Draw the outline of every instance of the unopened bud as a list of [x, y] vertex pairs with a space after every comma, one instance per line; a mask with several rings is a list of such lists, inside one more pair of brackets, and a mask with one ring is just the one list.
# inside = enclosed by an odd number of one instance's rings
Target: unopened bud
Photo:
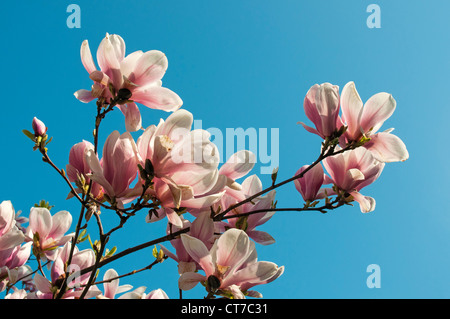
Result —
[[32, 122], [32, 126], [35, 136], [43, 136], [46, 134], [47, 128], [44, 123], [35, 117], [34, 117]]

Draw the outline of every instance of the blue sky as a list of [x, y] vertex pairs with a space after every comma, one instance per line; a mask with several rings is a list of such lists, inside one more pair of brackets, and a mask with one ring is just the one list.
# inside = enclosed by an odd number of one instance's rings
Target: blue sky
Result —
[[[397, 101], [397, 109], [382, 128], [393, 128], [407, 146], [410, 156], [407, 162], [388, 164], [378, 181], [362, 192], [377, 199], [376, 211], [368, 214], [360, 213], [359, 207], [345, 207], [326, 214], [284, 212], [276, 215], [260, 229], [271, 233], [277, 242], [270, 246], [257, 246], [260, 260], [269, 260], [286, 267], [284, 275], [274, 282], [257, 288], [266, 298], [450, 298], [450, 213], [447, 205], [449, 172], [447, 139], [450, 100], [448, 94], [450, 68], [449, 3], [445, 1], [236, 1], [127, 1], [75, 1], [81, 7], [81, 29], [69, 29], [66, 24], [68, 1], [27, 1], [3, 3], [1, 25], [3, 109], [0, 200], [11, 200], [16, 210], [22, 210], [26, 216], [31, 206], [43, 198], [56, 207], [51, 211], [69, 210], [76, 219], [80, 208], [75, 200], [65, 200], [68, 188], [51, 168], [43, 163], [21, 130], [30, 127], [34, 115], [46, 123], [53, 138], [49, 152], [56, 165], [65, 167], [70, 147], [83, 139], [91, 140], [96, 104], [83, 104], [74, 98], [73, 91], [90, 87], [91, 82], [80, 61], [79, 50], [82, 40], [88, 39], [93, 53], [106, 32], [121, 35], [125, 40], [128, 53], [138, 50], [160, 49], [167, 55], [170, 65], [162, 82], [183, 98], [184, 105], [205, 128], [279, 128], [279, 180], [291, 177], [298, 168], [315, 160], [321, 140], [295, 123], [307, 120], [301, 104], [307, 91], [315, 83], [331, 82], [341, 88], [349, 81], [354, 81], [363, 101], [378, 92], [390, 92]], [[178, 298], [176, 263], [169, 260], [152, 270], [120, 281], [149, 289], [162, 288], [172, 298]], [[121, 250], [163, 235], [165, 224], [145, 224], [143, 214], [127, 223], [121, 237], [110, 241]], [[120, 273], [142, 268], [152, 261], [151, 250], [143, 250], [126, 261], [110, 264]], [[303, 204], [292, 183], [277, 189], [278, 207], [293, 207]], [[115, 111], [102, 124], [101, 143], [112, 130], [125, 131], [122, 113]], [[375, 2], [381, 9], [381, 29], [371, 29], [366, 26], [367, 6]], [[368, 289], [366, 267], [377, 263], [381, 269], [381, 288]], [[144, 125], [155, 124], [168, 113], [141, 107]], [[204, 296], [202, 288], [198, 287], [184, 295], [195, 298]], [[108, 219], [106, 211], [102, 216], [106, 224], [118, 222], [114, 217]], [[270, 175], [261, 175], [264, 186], [270, 186]], [[258, 164], [251, 173], [260, 174]]]

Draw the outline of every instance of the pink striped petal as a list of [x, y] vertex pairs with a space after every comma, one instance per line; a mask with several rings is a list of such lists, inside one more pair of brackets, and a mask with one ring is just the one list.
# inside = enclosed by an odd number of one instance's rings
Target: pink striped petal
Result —
[[356, 89], [354, 82], [348, 82], [344, 87], [342, 91], [341, 98], [342, 119], [348, 127], [347, 132], [346, 132], [350, 139], [357, 139], [361, 135], [360, 128], [360, 118], [362, 113], [363, 107], [363, 103]]
[[84, 40], [82, 43], [80, 51], [81, 59], [82, 63], [86, 70], [89, 74], [96, 70], [96, 66], [95, 66], [91, 52], [89, 47], [88, 40]]
[[137, 102], [142, 104], [150, 108], [163, 110], [168, 112], [172, 112], [178, 110], [181, 106], [183, 102], [179, 96], [174, 92], [166, 88], [158, 86], [153, 85], [147, 86], [139, 87], [133, 91], [132, 99]]
[[391, 162], [404, 161], [409, 158], [409, 154], [407, 150], [406, 146], [400, 138], [395, 135], [388, 133], [384, 132], [380, 132], [372, 136], [370, 141], [364, 145], [373, 155], [378, 161], [383, 162]]
[[181, 239], [184, 246], [189, 255], [198, 263], [205, 272], [207, 277], [215, 273], [215, 268], [209, 251], [205, 245], [202, 241], [194, 237], [190, 236], [186, 234], [181, 234]]
[[374, 134], [379, 129], [386, 119], [390, 117], [394, 111], [396, 106], [396, 102], [394, 98], [390, 94], [382, 92], [374, 95], [365, 103], [362, 113], [361, 118], [360, 124], [362, 129], [365, 133], [370, 131]]

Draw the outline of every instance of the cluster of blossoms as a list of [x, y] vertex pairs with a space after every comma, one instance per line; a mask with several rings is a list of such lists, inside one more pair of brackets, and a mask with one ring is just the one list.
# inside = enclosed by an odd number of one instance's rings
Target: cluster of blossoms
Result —
[[[305, 201], [310, 203], [330, 195], [341, 195], [347, 201], [358, 201], [362, 212], [372, 212], [375, 208], [375, 199], [361, 194], [360, 190], [372, 183], [379, 177], [386, 163], [391, 162], [405, 161], [409, 156], [407, 149], [401, 139], [391, 133], [393, 129], [378, 132], [382, 125], [393, 113], [396, 106], [396, 102], [392, 95], [384, 92], [378, 93], [369, 98], [366, 103], [362, 102], [353, 82], [349, 82], [344, 86], [340, 97], [338, 86], [327, 83], [312, 86], [304, 99], [304, 108], [306, 116], [314, 123], [315, 129], [300, 122], [307, 131], [318, 135], [325, 140], [323, 143], [335, 145], [337, 149], [348, 149], [347, 151], [323, 159], [323, 165], [330, 176], [325, 175], [321, 165], [316, 165], [308, 172], [304, 174], [305, 178], [295, 180], [295, 185]], [[303, 166], [296, 174], [300, 174], [308, 166]], [[333, 188], [320, 188], [328, 184], [332, 184]], [[338, 115], [341, 109], [342, 114]]]
[[[183, 291], [191, 289], [199, 283], [205, 287], [208, 298], [219, 297], [229, 298], [262, 297], [253, 287], [272, 282], [283, 274], [284, 267], [268, 261], [258, 261], [256, 246], [275, 243], [273, 236], [257, 228], [269, 220], [277, 212], [274, 189], [292, 180], [305, 202], [303, 207], [294, 210], [330, 210], [355, 201], [359, 203], [362, 212], [374, 211], [375, 200], [360, 193], [361, 189], [375, 181], [380, 175], [386, 162], [403, 161], [409, 157], [403, 141], [389, 131], [377, 132], [395, 108], [395, 100], [387, 93], [376, 94], [363, 105], [352, 81], [345, 86], [340, 97], [338, 87], [327, 83], [313, 86], [306, 95], [303, 109], [316, 128], [301, 124], [309, 131], [323, 138], [321, 155], [315, 163], [301, 167], [292, 179], [276, 184], [276, 171], [272, 175], [273, 184], [265, 189], [257, 175], [249, 175], [256, 162], [256, 155], [246, 150], [237, 151], [221, 166], [219, 150], [210, 140], [210, 134], [203, 129], [192, 130], [193, 114], [181, 108], [183, 102], [176, 93], [162, 86], [161, 80], [168, 67], [166, 55], [159, 51], [137, 51], [125, 56], [125, 43], [120, 36], [107, 34], [98, 47], [96, 68], [87, 40], [81, 45], [81, 60], [93, 82], [91, 89], [75, 91], [76, 98], [85, 103], [97, 100], [97, 116], [93, 143], [83, 140], [71, 148], [65, 170], [57, 168], [47, 154], [48, 137], [46, 125], [35, 117], [32, 124], [34, 133], [24, 131], [43, 155], [43, 159], [54, 167], [70, 186], [69, 198], [77, 198], [82, 206], [77, 228], [71, 234], [72, 215], [65, 210], [52, 215], [47, 204], [31, 208], [29, 219], [19, 218], [8, 200], [1, 204], [0, 219], [0, 291], [8, 290], [7, 298], [133, 298], [138, 299], [169, 298], [163, 290], [157, 289], [146, 294], [144, 285], [134, 290], [130, 285], [119, 286], [119, 276], [114, 269], [107, 269], [102, 281], [96, 282], [98, 269], [114, 259], [113, 252], [105, 248], [110, 236], [140, 211], [146, 211], [145, 218], [146, 223], [167, 222], [167, 233], [158, 240], [160, 250], [154, 245], [155, 262], [146, 269], [169, 258], [177, 263], [179, 276], [178, 287]], [[106, 139], [101, 152], [97, 145], [99, 124], [106, 114], [116, 108], [120, 109], [125, 118], [125, 132], [113, 131]], [[93, 215], [97, 219], [100, 239], [91, 244], [91, 248], [80, 250], [77, 245], [87, 238], [80, 227], [82, 219], [87, 224]], [[172, 113], [158, 124], [144, 127], [138, 104]], [[100, 209], [108, 216], [118, 215], [120, 225], [105, 233], [101, 224]], [[26, 264], [33, 255], [39, 263], [35, 272]], [[15, 287], [19, 281], [24, 284], [22, 289]], [[322, 198], [326, 204], [317, 207]], [[140, 135], [134, 139], [130, 131]], [[26, 222], [30, 225], [26, 228], [20, 225]], [[45, 276], [45, 264], [50, 274]]]

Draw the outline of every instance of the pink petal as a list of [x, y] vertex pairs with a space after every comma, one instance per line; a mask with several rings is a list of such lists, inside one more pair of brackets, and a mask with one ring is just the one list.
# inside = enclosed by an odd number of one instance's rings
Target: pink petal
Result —
[[188, 110], [180, 109], [169, 115], [165, 121], [160, 125], [159, 124], [155, 134], [158, 135], [165, 135], [169, 137], [174, 143], [181, 141], [184, 137], [190, 133], [193, 121], [193, 115]]
[[[103, 284], [104, 288], [104, 296], [108, 298], [113, 299], [117, 291], [119, 284], [119, 280], [114, 280], [110, 282], [108, 282]], [[105, 273], [103, 279], [104, 280], [108, 280], [112, 278], [116, 278], [119, 274], [113, 269], [108, 269]]]
[[180, 277], [178, 283], [179, 288], [182, 290], [189, 290], [195, 287], [198, 283], [206, 280], [207, 278], [204, 276], [198, 273], [192, 272], [184, 272]]
[[[311, 201], [315, 200], [319, 190], [323, 184], [324, 180], [324, 174], [322, 166], [318, 164], [305, 173], [302, 178], [296, 179], [294, 182], [296, 188], [300, 193], [305, 201], [309, 200]], [[304, 171], [309, 165], [305, 165], [298, 170], [295, 175], [298, 175]]]
[[361, 212], [365, 213], [374, 211], [375, 210], [376, 202], [374, 198], [367, 196], [365, 196], [358, 192], [350, 192], [355, 201], [359, 203], [360, 205]]
[[82, 63], [86, 70], [89, 74], [96, 70], [96, 66], [95, 66], [91, 52], [89, 47], [88, 40], [84, 40], [82, 43], [80, 51], [81, 59]]
[[235, 153], [228, 159], [226, 163], [223, 164], [219, 171], [220, 174], [228, 177], [233, 180], [240, 178], [248, 174], [253, 168], [256, 162], [256, 156], [251, 152], [247, 150], [243, 150]]
[[52, 217], [48, 209], [39, 207], [32, 207], [30, 212], [29, 219], [29, 226], [33, 233], [39, 233], [40, 239], [43, 240], [47, 237], [50, 232], [52, 228]]
[[169, 208], [165, 208], [166, 214], [167, 217], [169, 222], [174, 225], [181, 228], [183, 225], [183, 223], [180, 217], [174, 210]]
[[373, 155], [378, 161], [383, 162], [391, 162], [404, 161], [409, 158], [409, 154], [405, 145], [402, 140], [395, 135], [389, 133], [381, 132], [372, 136], [370, 141], [364, 145]]
[[80, 101], [84, 103], [88, 103], [93, 100], [95, 99], [90, 90], [80, 89], [74, 93], [74, 96]]
[[206, 276], [214, 274], [215, 268], [210, 254], [207, 248], [204, 243], [200, 240], [194, 237], [190, 236], [186, 234], [181, 234], [181, 239], [184, 246], [189, 255], [198, 263], [205, 272]]
[[250, 231], [247, 231], [248, 236], [254, 240], [256, 242], [262, 245], [269, 245], [275, 243], [275, 239], [269, 234], [267, 232], [261, 231], [254, 230]]
[[166, 111], [175, 111], [179, 109], [183, 103], [181, 99], [177, 94], [170, 90], [166, 88], [152, 85], [148, 86], [139, 87], [132, 92], [132, 98], [133, 100], [146, 106], [153, 109], [158, 109]]
[[304, 111], [309, 120], [315, 124], [318, 131], [322, 129], [321, 125], [321, 121], [316, 105], [316, 97], [320, 87], [318, 84], [314, 84], [308, 91], [305, 97], [303, 105], [304, 109]]
[[168, 65], [167, 58], [164, 53], [156, 50], [153, 50], [143, 53], [136, 62], [136, 63], [132, 72], [129, 77], [130, 81], [138, 85], [143, 86], [159, 80], [163, 77], [167, 69]]
[[61, 211], [57, 213], [52, 217], [52, 227], [49, 236], [55, 239], [62, 238], [69, 229], [72, 223], [72, 216], [69, 212], [65, 211]]
[[365, 103], [362, 113], [361, 118], [360, 124], [363, 131], [367, 132], [371, 129], [373, 134], [379, 129], [385, 120], [391, 116], [394, 111], [396, 106], [396, 102], [394, 98], [390, 94], [382, 92], [374, 95]]
[[107, 195], [113, 196], [115, 195], [114, 190], [111, 185], [104, 176], [102, 167], [98, 158], [93, 149], [91, 149], [86, 152], [86, 160], [87, 164], [93, 173], [88, 174], [89, 178], [96, 182], [103, 187]]
[[342, 91], [341, 98], [342, 120], [347, 124], [348, 128], [346, 133], [349, 135], [350, 139], [354, 139], [358, 138], [361, 134], [360, 129], [360, 118], [362, 113], [363, 107], [363, 103], [356, 89], [354, 82], [348, 82], [344, 87]]
[[240, 289], [247, 289], [260, 284], [264, 284], [268, 282], [273, 280], [275, 276], [278, 277], [279, 275], [279, 267], [275, 264], [271, 262], [259, 261], [248, 266], [238, 271], [232, 276], [226, 278], [222, 283], [223, 286], [228, 286], [232, 284], [236, 284], [242, 287]]
[[136, 64], [139, 59], [143, 54], [144, 53], [140, 50], [131, 53], [128, 55], [122, 60], [120, 65], [121, 67], [120, 69], [122, 74], [126, 77], [129, 78], [131, 73], [135, 67]]
[[298, 122], [297, 124], [301, 124], [304, 128], [306, 130], [311, 133], [315, 134], [322, 137], [323, 138], [322, 134], [317, 130], [309, 126], [302, 122]]
[[130, 132], [134, 132], [137, 131], [142, 128], [142, 120], [141, 115], [139, 109], [136, 104], [131, 102], [126, 104], [120, 105], [117, 107], [121, 110], [125, 117], [125, 120], [126, 130]]
[[223, 233], [215, 243], [212, 252], [215, 256], [216, 264], [223, 266], [230, 266], [234, 268], [238, 268], [248, 257], [251, 253], [250, 248], [250, 243], [248, 235], [243, 231], [238, 229], [232, 228]]
[[17, 228], [12, 228], [12, 229], [7, 232], [7, 233], [0, 236], [0, 250], [7, 250], [19, 245], [24, 241], [25, 237], [22, 231]]

